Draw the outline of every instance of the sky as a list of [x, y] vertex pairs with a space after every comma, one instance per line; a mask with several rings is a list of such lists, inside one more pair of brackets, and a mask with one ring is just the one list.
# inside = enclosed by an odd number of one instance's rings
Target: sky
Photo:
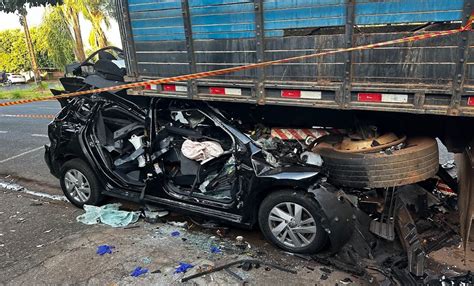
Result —
[[[22, 28], [19, 21], [17, 16], [14, 14], [7, 14], [0, 11], [0, 19], [2, 19], [0, 26], [0, 31], [8, 29]], [[45, 8], [41, 7], [34, 7], [28, 9], [27, 21], [30, 28], [37, 26], [41, 24], [42, 18], [45, 12]], [[117, 22], [111, 19], [111, 29], [106, 32], [109, 41], [113, 46], [121, 47], [120, 33]], [[81, 23], [81, 29], [85, 46], [88, 48], [89, 46], [87, 42], [88, 36], [90, 32], [91, 28], [90, 23], [81, 17], [80, 21]]]

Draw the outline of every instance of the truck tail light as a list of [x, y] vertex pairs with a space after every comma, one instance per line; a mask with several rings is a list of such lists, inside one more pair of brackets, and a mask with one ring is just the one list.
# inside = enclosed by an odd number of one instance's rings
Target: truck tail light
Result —
[[380, 93], [358, 93], [358, 101], [363, 102], [381, 102], [382, 100], [382, 94]]
[[185, 86], [177, 85], [167, 84], [163, 84], [162, 87], [163, 91], [176, 92], [187, 92], [187, 87]]

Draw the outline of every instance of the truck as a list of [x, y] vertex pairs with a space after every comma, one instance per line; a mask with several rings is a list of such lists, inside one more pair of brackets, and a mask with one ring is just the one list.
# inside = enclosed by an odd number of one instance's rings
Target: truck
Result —
[[[463, 237], [467, 242], [474, 213], [473, 166], [474, 66], [472, 33], [468, 30], [449, 36], [357, 51], [341, 53], [194, 80], [162, 85], [152, 85], [146, 90], [130, 90], [129, 94], [171, 98], [180, 98], [212, 102], [223, 102], [292, 107], [308, 107], [314, 110], [313, 116], [334, 125], [343, 120], [368, 120], [378, 125], [401, 128], [406, 134], [425, 134], [439, 138], [450, 151], [458, 154], [465, 167], [459, 175], [461, 220]], [[474, 0], [391, 0], [387, 1], [369, 0], [186, 0], [177, 1], [129, 0], [115, 2], [125, 55], [127, 81], [141, 81], [245, 65], [331, 50], [353, 47], [427, 33], [458, 28], [467, 24], [473, 12]]]

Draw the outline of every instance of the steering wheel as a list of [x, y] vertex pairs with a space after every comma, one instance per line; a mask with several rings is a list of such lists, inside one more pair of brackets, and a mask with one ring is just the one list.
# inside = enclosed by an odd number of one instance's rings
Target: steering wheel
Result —
[[116, 51], [119, 55], [123, 55], [123, 50], [119, 48], [112, 46], [108, 46], [97, 50], [87, 57], [83, 62], [79, 64], [78, 68], [82, 67], [83, 66], [90, 66], [94, 64], [89, 61], [92, 59], [101, 52], [107, 50], [111, 50]]

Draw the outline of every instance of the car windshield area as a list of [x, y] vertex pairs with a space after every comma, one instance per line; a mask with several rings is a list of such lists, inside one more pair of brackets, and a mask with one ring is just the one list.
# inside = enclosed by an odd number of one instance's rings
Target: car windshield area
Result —
[[236, 183], [236, 164], [234, 154], [235, 141], [231, 134], [220, 126], [210, 117], [198, 109], [162, 109], [156, 111], [156, 121], [157, 131], [152, 146], [152, 158], [154, 162], [155, 170], [161, 173], [169, 189], [178, 193], [215, 200], [227, 202], [232, 200], [232, 196]]

